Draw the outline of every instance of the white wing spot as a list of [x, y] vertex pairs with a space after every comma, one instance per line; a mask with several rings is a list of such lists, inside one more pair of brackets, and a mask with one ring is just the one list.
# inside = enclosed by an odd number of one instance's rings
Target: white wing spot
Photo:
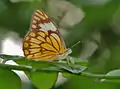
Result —
[[51, 22], [49, 23], [45, 23], [43, 24], [41, 23], [38, 25], [42, 28], [40, 30], [44, 31], [53, 30], [51, 31], [56, 31], [57, 29], [53, 23]]

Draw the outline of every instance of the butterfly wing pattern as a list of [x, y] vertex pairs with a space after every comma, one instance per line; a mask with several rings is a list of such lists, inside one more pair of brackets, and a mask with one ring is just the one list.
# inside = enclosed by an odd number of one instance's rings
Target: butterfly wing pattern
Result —
[[36, 10], [34, 14], [33, 13], [32, 22], [30, 28], [30, 30], [24, 38], [23, 44], [23, 48], [24, 54], [27, 58], [35, 60], [56, 60], [57, 58], [62, 59], [63, 59], [69, 54], [64, 43], [64, 42], [61, 37], [59, 32], [52, 21], [48, 16], [48, 15], [44, 13], [44, 12], [40, 10]]

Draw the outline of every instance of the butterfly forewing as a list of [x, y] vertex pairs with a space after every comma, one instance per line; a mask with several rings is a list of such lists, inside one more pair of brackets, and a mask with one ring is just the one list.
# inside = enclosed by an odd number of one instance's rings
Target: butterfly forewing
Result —
[[36, 10], [34, 14], [33, 13], [32, 21], [29, 32], [27, 34], [24, 39], [23, 44], [23, 48], [24, 54], [26, 57], [35, 60], [33, 59], [40, 60], [55, 60], [59, 54], [65, 54], [66, 50], [66, 48], [64, 44], [63, 40], [62, 40], [59, 32], [51, 20], [48, 16], [48, 15], [44, 13], [44, 12], [40, 10]]

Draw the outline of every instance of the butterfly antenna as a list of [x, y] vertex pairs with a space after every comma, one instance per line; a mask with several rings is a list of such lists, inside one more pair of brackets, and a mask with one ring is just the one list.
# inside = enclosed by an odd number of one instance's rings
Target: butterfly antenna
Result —
[[60, 23], [68, 11], [64, 11], [64, 13], [63, 11], [61, 16], [58, 16], [58, 22], [56, 23], [57, 27], [60, 27]]
[[77, 42], [73, 45], [69, 48], [71, 49], [75, 47], [82, 42], [80, 41]]

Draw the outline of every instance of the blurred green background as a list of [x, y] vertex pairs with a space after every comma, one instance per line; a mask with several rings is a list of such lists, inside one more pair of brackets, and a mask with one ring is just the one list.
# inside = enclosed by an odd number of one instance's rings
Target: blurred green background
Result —
[[[4, 46], [3, 43], [6, 38], [11, 38], [13, 39], [15, 44], [19, 44], [20, 48], [22, 47], [22, 40], [26, 33], [28, 32], [30, 24], [32, 13], [37, 9], [41, 9], [49, 15], [55, 23], [55, 24], [59, 23], [58, 29], [62, 35], [64, 39], [67, 46], [68, 47], [70, 47], [76, 43], [76, 42], [80, 41], [82, 42], [73, 48], [72, 47], [72, 52], [71, 56], [78, 58], [76, 59], [88, 60], [88, 69], [87, 71], [91, 73], [104, 74], [114, 69], [119, 69], [120, 67], [120, 0], [0, 0], [0, 52], [3, 53]], [[77, 76], [73, 76], [68, 79], [61, 77], [60, 78], [58, 82], [52, 89], [120, 89], [120, 82], [110, 81], [112, 82], [98, 82], [97, 80], [88, 78], [87, 77]], [[24, 82], [23, 80], [23, 89], [37, 89], [32, 86], [30, 82]], [[10, 48], [10, 44], [7, 44], [9, 49]], [[60, 20], [59, 17], [63, 17]], [[64, 15], [62, 13], [66, 12]], [[10, 51], [9, 52], [13, 51], [8, 49]]]

